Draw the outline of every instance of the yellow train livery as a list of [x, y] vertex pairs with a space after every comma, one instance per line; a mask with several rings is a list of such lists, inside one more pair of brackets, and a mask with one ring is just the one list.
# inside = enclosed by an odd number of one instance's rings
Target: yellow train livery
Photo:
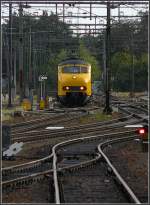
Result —
[[58, 89], [57, 96], [59, 101], [64, 105], [80, 105], [78, 106], [84, 105], [88, 102], [91, 96], [91, 65], [83, 60], [82, 59], [72, 58], [71, 59], [67, 59], [61, 62], [58, 66]]

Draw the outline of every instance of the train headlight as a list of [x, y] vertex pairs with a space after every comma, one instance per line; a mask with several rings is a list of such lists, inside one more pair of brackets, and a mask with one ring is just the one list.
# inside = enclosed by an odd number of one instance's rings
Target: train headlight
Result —
[[65, 90], [69, 90], [70, 89], [69, 86], [64, 86], [63, 89]]
[[80, 89], [81, 91], [86, 90], [86, 87], [82, 86], [80, 86]]

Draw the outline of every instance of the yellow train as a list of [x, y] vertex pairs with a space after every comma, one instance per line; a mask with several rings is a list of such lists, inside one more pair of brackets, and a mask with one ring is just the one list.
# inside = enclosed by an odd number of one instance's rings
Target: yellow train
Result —
[[71, 58], [63, 61], [58, 65], [58, 91], [57, 96], [59, 101], [64, 105], [82, 105], [86, 104], [89, 100], [91, 96], [91, 65], [83, 60], [75, 58]]

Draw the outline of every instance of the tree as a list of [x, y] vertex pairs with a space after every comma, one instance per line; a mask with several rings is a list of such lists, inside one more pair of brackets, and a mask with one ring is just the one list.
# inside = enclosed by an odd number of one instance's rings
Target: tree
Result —
[[121, 91], [128, 91], [132, 88], [130, 88], [131, 82], [131, 73], [132, 61], [132, 57], [130, 53], [126, 51], [127, 52], [123, 51], [124, 52], [118, 52], [114, 54], [112, 58], [111, 65], [112, 72], [111, 72], [113, 80], [113, 81], [112, 85], [114, 90]]
[[[122, 52], [118, 52], [113, 55], [111, 64], [112, 72], [112, 76], [113, 80], [112, 85], [114, 90], [119, 91], [131, 91], [132, 80], [133, 70], [131, 69], [134, 69], [134, 77], [135, 81], [134, 83], [135, 87], [135, 91], [144, 91], [148, 89], [147, 87], [148, 83], [148, 69], [147, 71], [148, 65], [148, 54], [146, 53], [143, 54], [139, 57], [137, 58], [134, 54], [134, 56], [128, 51], [124, 51]], [[134, 57], [134, 62], [133, 60]]]
[[148, 55], [147, 53], [143, 53], [138, 59], [136, 62], [135, 79], [135, 87], [136, 91], [147, 91], [148, 89]]
[[79, 53], [79, 57], [84, 59], [86, 61], [90, 63], [92, 68], [92, 80], [100, 80], [101, 70], [98, 62], [94, 56], [92, 56], [92, 55], [88, 49], [87, 49], [83, 43], [84, 42], [80, 42]]
[[[65, 23], [59, 20], [58, 16], [52, 14], [49, 16], [46, 11], [43, 11], [43, 15], [38, 18], [39, 19], [35, 18], [26, 12], [23, 16], [23, 36], [24, 70], [24, 77], [29, 78], [27, 77], [28, 73], [27, 71], [29, 68], [29, 43], [30, 45], [29, 39], [31, 34], [32, 61], [32, 65], [30, 65], [36, 69], [35, 73], [36, 75], [36, 82], [38, 81], [38, 77], [40, 73], [44, 73], [46, 72], [47, 64], [49, 63], [49, 59], [51, 59], [57, 55], [65, 46], [65, 42], [68, 40], [72, 40], [73, 39], [72, 35], [72, 31], [70, 31], [69, 27], [70, 26]], [[19, 18], [20, 17], [15, 14], [14, 13], [12, 18], [13, 20], [12, 28], [13, 26], [13, 51], [17, 51], [17, 82], [19, 82], [19, 66], [18, 57], [19, 49], [18, 51], [19, 46], [19, 42], [20, 38], [19, 33]], [[7, 23], [2, 25], [3, 29], [3, 50], [7, 50], [8, 38], [9, 26], [8, 22], [5, 22]], [[8, 55], [6, 55], [6, 56], [3, 60], [3, 65], [7, 64], [5, 63], [6, 60]], [[6, 72], [6, 66], [4, 72]]]

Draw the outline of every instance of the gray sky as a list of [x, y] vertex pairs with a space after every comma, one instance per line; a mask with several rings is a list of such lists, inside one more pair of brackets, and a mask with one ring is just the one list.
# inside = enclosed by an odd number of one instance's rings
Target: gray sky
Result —
[[[144, 5], [132, 5], [134, 6], [128, 5], [122, 5], [120, 8], [120, 15], [123, 16], [129, 15], [130, 16], [136, 16], [139, 11], [146, 11], [146, 10]], [[41, 15], [43, 10], [47, 10], [48, 14], [49, 14], [53, 11], [55, 14], [55, 8], [52, 8], [52, 4], [48, 4], [44, 5], [45, 4], [40, 5], [38, 4], [34, 4], [31, 8], [27, 9], [24, 9], [25, 12], [28, 12], [32, 14], [33, 15]], [[72, 7], [66, 6], [65, 13], [66, 14], [70, 15], [72, 12], [72, 15], [84, 15], [85, 17], [88, 15], [89, 15], [90, 10], [89, 8], [85, 8], [83, 7], [88, 7], [88, 5], [79, 5], [79, 4], [74, 7]], [[66, 18], [65, 21], [67, 23], [73, 23], [77, 24], [79, 23], [94, 24], [96, 20], [96, 23], [101, 24], [106, 23], [106, 18], [99, 17], [97, 18], [92, 18], [92, 20], [91, 20], [88, 18], [79, 18], [81, 19], [73, 18]], [[106, 9], [105, 5], [93, 5], [93, 7], [99, 6], [97, 7], [104, 7], [102, 8], [92, 8], [92, 14], [96, 16], [105, 16], [106, 14]], [[8, 4], [4, 4], [7, 6], [3, 6], [2, 4], [2, 17], [4, 16], [8, 16], [9, 14]], [[118, 15], [119, 9], [117, 8], [113, 9], [111, 9], [111, 15], [114, 16]], [[17, 14], [18, 12], [18, 5], [13, 5], [13, 12], [14, 10]], [[62, 6], [58, 8], [58, 12], [61, 16], [63, 12]], [[118, 18], [114, 18], [114, 20], [118, 20]], [[86, 27], [81, 27], [84, 28]]]

